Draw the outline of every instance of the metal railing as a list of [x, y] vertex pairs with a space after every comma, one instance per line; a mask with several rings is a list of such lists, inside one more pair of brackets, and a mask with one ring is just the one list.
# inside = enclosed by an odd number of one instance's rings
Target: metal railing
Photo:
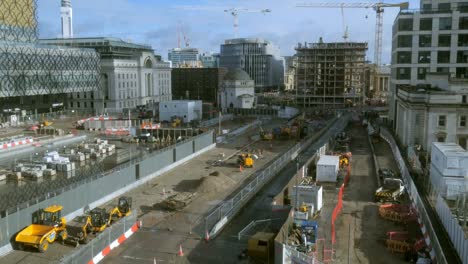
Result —
[[146, 159], [153, 157], [168, 150], [171, 150], [186, 143], [207, 135], [213, 133], [213, 129], [206, 132], [184, 140], [172, 145], [159, 149], [156, 151], [149, 153], [139, 154], [142, 156], [130, 160], [122, 164], [116, 166], [111, 169], [106, 169], [102, 163], [97, 163], [90, 166], [80, 174], [82, 176], [68, 178], [58, 179], [40, 184], [27, 184], [7, 193], [3, 193], [0, 197], [0, 201], [2, 201], [0, 209], [0, 218], [6, 217], [6, 215], [12, 214], [23, 208], [26, 208], [30, 206], [59, 195], [62, 193], [98, 179], [132, 166], [141, 162]]

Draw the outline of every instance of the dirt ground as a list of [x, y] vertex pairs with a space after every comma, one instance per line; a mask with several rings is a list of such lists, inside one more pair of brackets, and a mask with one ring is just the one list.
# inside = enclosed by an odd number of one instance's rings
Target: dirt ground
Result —
[[[384, 241], [386, 232], [392, 230], [393, 232], [402, 228], [382, 218], [378, 215], [378, 205], [374, 200], [374, 193], [377, 187], [377, 180], [373, 164], [370, 146], [367, 139], [367, 132], [361, 125], [350, 124], [347, 129], [352, 138], [350, 145], [350, 150], [352, 153], [352, 168], [350, 181], [344, 192], [343, 199], [343, 208], [335, 223], [336, 233], [336, 244], [332, 247], [335, 251], [334, 258], [336, 263], [404, 263], [402, 256], [391, 254], [386, 248]], [[336, 204], [338, 188], [339, 186], [329, 184], [324, 186], [324, 207], [318, 220], [319, 226], [319, 231], [318, 238], [324, 238], [327, 243], [326, 249], [331, 249], [331, 214]], [[393, 158], [391, 152], [385, 152], [385, 156], [381, 159], [387, 159], [387, 163], [391, 163]]]
[[[132, 257], [138, 257], [142, 248], [161, 259], [168, 261], [176, 255], [179, 244], [183, 244], [184, 250], [190, 251], [191, 244], [198, 243], [204, 234], [204, 229], [201, 224], [203, 215], [213, 208], [226, 197], [245, 180], [270, 161], [293, 145], [295, 141], [277, 141], [273, 143], [262, 141], [253, 142], [252, 138], [258, 134], [258, 129], [251, 129], [245, 134], [226, 144], [220, 144], [215, 148], [193, 159], [133, 190], [125, 194], [133, 197], [133, 209], [143, 222], [144, 226], [141, 231], [134, 235], [129, 242], [116, 249], [103, 263], [139, 263]], [[1, 259], [0, 263], [56, 263], [64, 255], [71, 251], [72, 248], [55, 243], [50, 247], [49, 251], [43, 254], [34, 252], [14, 251]], [[237, 154], [225, 161], [223, 165], [214, 166], [213, 162], [227, 158], [244, 147], [257, 151], [262, 148], [264, 156], [257, 159], [253, 168], [246, 168], [241, 172], [236, 164]], [[184, 192], [196, 193], [191, 203], [180, 212], [169, 212], [160, 208], [160, 203], [165, 197]], [[283, 120], [273, 120], [264, 127], [271, 128], [281, 124]], [[212, 173], [216, 171], [220, 173], [216, 176]], [[154, 236], [154, 232], [158, 232], [159, 236]]]

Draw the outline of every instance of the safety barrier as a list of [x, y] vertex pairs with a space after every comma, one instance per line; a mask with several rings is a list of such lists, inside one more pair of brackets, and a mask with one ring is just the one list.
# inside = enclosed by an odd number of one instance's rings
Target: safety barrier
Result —
[[310, 146], [313, 142], [322, 137], [325, 132], [329, 130], [338, 133], [344, 129], [349, 120], [349, 115], [345, 115], [330, 122], [328, 126], [322, 129], [321, 132], [306, 140], [297, 144], [291, 148], [285, 153], [275, 160], [271, 162], [269, 166], [258, 172], [256, 176], [232, 198], [224, 202], [205, 217], [205, 231], [209, 232], [210, 237], [216, 236], [223, 228], [239, 211], [244, 205], [248, 201], [275, 175], [288, 164], [291, 160], [295, 159], [300, 152]]
[[114, 248], [120, 244], [127, 238], [130, 236], [129, 233], [133, 233], [141, 227], [140, 222], [137, 222], [136, 217], [136, 213], [133, 213], [129, 216], [125, 217], [111, 225], [111, 226], [107, 228], [101, 233], [84, 245], [80, 245], [79, 248], [61, 259], [60, 263], [67, 264], [74, 264], [97, 263]]
[[430, 253], [431, 259], [434, 263], [447, 263], [445, 256], [429, 217], [424, 204], [415, 185], [398, 147], [393, 137], [389, 131], [382, 126], [380, 129], [380, 136], [390, 145], [392, 152], [397, 164], [407, 192], [410, 197], [413, 206], [416, 210], [418, 214], [418, 223], [423, 234]]

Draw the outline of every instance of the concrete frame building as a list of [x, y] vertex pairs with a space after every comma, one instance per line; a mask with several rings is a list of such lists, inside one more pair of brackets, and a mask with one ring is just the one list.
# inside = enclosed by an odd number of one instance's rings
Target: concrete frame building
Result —
[[390, 108], [389, 119], [393, 121], [394, 130], [398, 122], [397, 107], [397, 96], [399, 89], [405, 86], [415, 86], [419, 84], [427, 84], [425, 77], [428, 72], [446, 73], [455, 78], [468, 78], [468, 12], [468, 2], [454, 0], [420, 0], [421, 9], [417, 11], [411, 10], [401, 10], [394, 22], [393, 27], [392, 56], [392, 65], [389, 98], [389, 104]]
[[74, 109], [91, 109], [96, 112], [100, 113], [111, 112], [121, 112], [127, 109], [132, 109], [142, 105], [151, 107], [160, 102], [172, 100], [171, 83], [171, 69], [168, 62], [162, 62], [160, 56], [155, 55], [153, 49], [149, 46], [126, 42], [120, 39], [112, 38], [75, 38], [73, 39], [47, 39], [41, 40], [41, 43], [59, 45], [69, 47], [85, 47], [95, 49], [100, 55], [101, 72], [100, 79], [102, 89], [98, 92], [90, 93], [74, 93], [69, 97], [70, 101], [68, 107]]
[[62, 38], [73, 38], [73, 20], [72, 11], [71, 0], [61, 0], [61, 5], [60, 12], [61, 18]]
[[459, 144], [463, 148], [468, 149], [468, 80], [450, 78], [448, 74], [440, 73], [435, 73], [426, 75], [426, 82], [432, 85], [420, 85], [416, 87], [406, 86], [399, 89], [396, 97], [397, 111], [396, 133], [403, 145], [407, 146], [420, 145], [429, 152], [432, 142], [446, 142]]
[[73, 92], [99, 92], [99, 73], [100, 69], [99, 54], [91, 49], [58, 47], [53, 45], [41, 45], [37, 39], [37, 33], [36, 0], [5, 0], [0, 2], [0, 110], [19, 108], [19, 109], [34, 112], [46, 112], [60, 110], [67, 106], [67, 95]]
[[363, 102], [366, 82], [365, 78], [366, 70], [365, 57], [367, 49], [367, 43], [354, 42], [330, 43], [325, 43], [321, 40], [317, 43], [299, 43], [296, 48], [296, 64], [295, 68], [296, 74], [297, 93], [296, 100], [297, 104], [303, 107], [344, 107]]
[[219, 60], [219, 66], [228, 69], [243, 69], [255, 82], [256, 93], [270, 90], [275, 90], [284, 85], [284, 60], [280, 55], [280, 50], [270, 42], [259, 38], [238, 38], [225, 40], [225, 43], [221, 45], [221, 50]]

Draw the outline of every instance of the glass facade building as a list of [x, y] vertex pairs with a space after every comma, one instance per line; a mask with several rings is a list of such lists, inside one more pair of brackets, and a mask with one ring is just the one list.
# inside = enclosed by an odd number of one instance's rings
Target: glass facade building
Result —
[[100, 61], [98, 53], [91, 49], [66, 48], [57, 46], [38, 44], [37, 35], [36, 0], [1, 0], [0, 5], [0, 110], [18, 108], [22, 110], [32, 110], [40, 112], [47, 111], [53, 111], [55, 107], [67, 106], [67, 93], [80, 91], [82, 92], [99, 90], [100, 76]]

